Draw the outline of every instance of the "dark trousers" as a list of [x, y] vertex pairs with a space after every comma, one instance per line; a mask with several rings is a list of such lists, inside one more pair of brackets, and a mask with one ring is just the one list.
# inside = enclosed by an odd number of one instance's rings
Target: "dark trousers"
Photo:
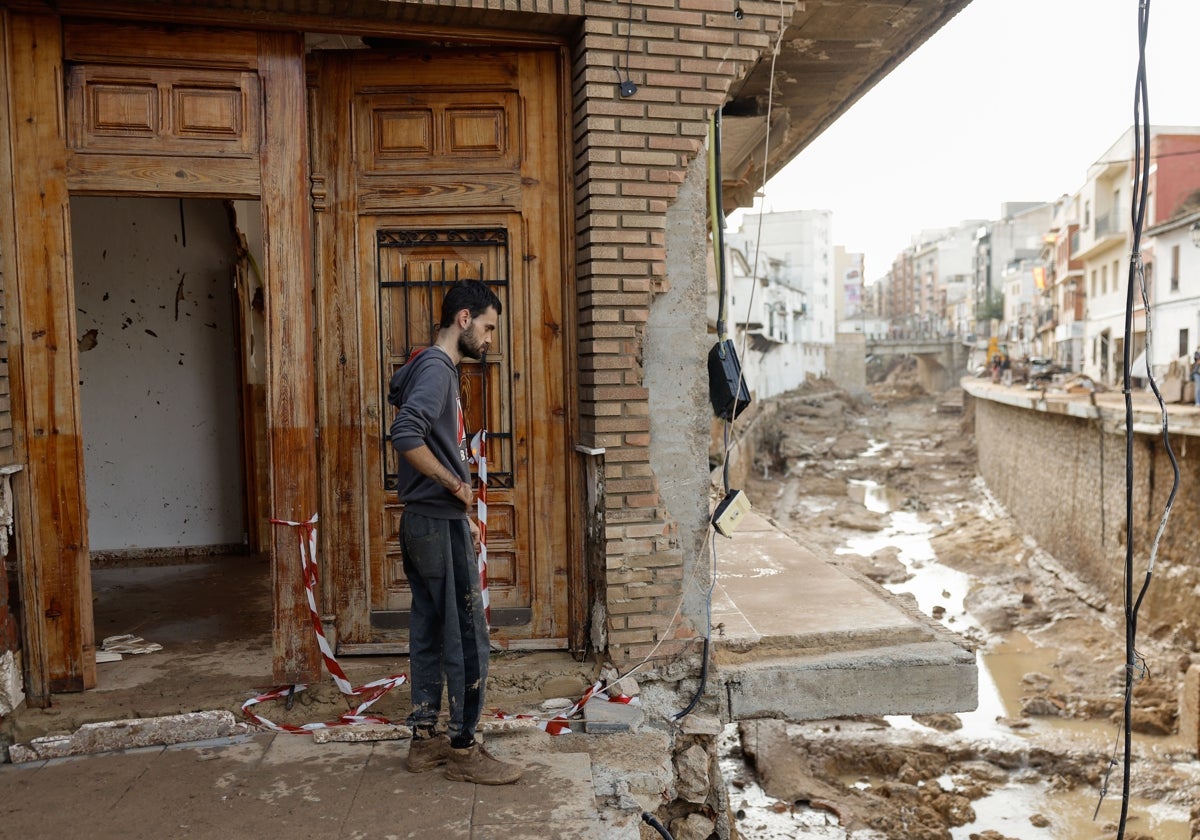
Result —
[[412, 709], [406, 723], [412, 728], [434, 726], [441, 710], [442, 691], [445, 684], [449, 707], [448, 735], [453, 739], [472, 736], [480, 719], [489, 660], [489, 642], [480, 586], [477, 559], [466, 519], [442, 520], [405, 511], [400, 531], [404, 570], [412, 591], [411, 619], [409, 636]]

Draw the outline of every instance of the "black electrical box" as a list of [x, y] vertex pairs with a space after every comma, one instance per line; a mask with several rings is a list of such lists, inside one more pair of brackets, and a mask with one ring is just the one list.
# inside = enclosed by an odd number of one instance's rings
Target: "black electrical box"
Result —
[[710, 400], [716, 417], [732, 422], [750, 403], [751, 397], [741, 369], [732, 339], [726, 339], [714, 345], [708, 356], [708, 365], [710, 393]]

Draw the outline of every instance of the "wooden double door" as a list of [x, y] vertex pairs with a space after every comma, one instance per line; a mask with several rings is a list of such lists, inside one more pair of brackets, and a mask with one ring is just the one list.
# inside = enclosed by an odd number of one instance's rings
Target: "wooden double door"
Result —
[[557, 50], [386, 52], [374, 50], [312, 54], [308, 64], [317, 264], [318, 415], [320, 427], [321, 551], [339, 651], [353, 653], [404, 650], [409, 602], [398, 537], [401, 508], [396, 497], [397, 456], [387, 437], [394, 410], [387, 402], [388, 380], [414, 350], [434, 342], [443, 292], [458, 279], [481, 279], [495, 291], [504, 305], [498, 334], [484, 361], [461, 365], [462, 399], [469, 435], [487, 429], [487, 567], [493, 639], [512, 647], [566, 647], [568, 640], [570, 558], [573, 552], [567, 365], [571, 300], [566, 255], [561, 57]]

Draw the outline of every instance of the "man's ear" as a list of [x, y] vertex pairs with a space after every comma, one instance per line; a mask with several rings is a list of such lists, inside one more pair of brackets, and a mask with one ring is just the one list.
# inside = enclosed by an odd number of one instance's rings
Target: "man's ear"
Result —
[[456, 317], [455, 322], [461, 330], [465, 331], [469, 326], [471, 319], [470, 310], [466, 308], [459, 310]]

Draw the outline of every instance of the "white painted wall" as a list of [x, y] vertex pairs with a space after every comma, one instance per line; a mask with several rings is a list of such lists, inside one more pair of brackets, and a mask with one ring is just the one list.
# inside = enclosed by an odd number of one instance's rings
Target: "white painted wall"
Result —
[[809, 378], [826, 376], [828, 372], [828, 359], [829, 345], [809, 342], [802, 343], [772, 344], [763, 352], [756, 351], [747, 341], [743, 346], [743, 335], [740, 330], [733, 336], [745, 379], [755, 399], [762, 400], [796, 389], [805, 383]]
[[773, 258], [784, 265], [778, 281], [804, 293], [808, 311], [807, 316], [798, 322], [798, 341], [833, 344], [836, 333], [835, 295], [840, 292], [834, 288], [833, 271], [832, 212], [827, 210], [801, 210], [773, 213], [745, 214], [738, 230], [725, 234], [729, 245], [740, 249], [752, 259], [756, 249], [761, 251], [759, 269], [765, 267], [765, 258]]
[[210, 546], [242, 543], [244, 536], [237, 353], [232, 294], [233, 242], [225, 209], [218, 200], [184, 200], [172, 199], [74, 197], [71, 207], [77, 322], [90, 549], [98, 550]]
[[[1152, 243], [1154, 258], [1152, 305], [1151, 359], [1155, 376], [1161, 378], [1167, 373], [1170, 363], [1182, 355], [1190, 362], [1191, 353], [1200, 347], [1200, 249], [1191, 243], [1190, 226], [1181, 226], [1154, 237]], [[1177, 289], [1171, 290], [1172, 248], [1178, 248], [1179, 260], [1179, 283]], [[1187, 330], [1187, 345], [1183, 354], [1179, 354], [1180, 330]]]

